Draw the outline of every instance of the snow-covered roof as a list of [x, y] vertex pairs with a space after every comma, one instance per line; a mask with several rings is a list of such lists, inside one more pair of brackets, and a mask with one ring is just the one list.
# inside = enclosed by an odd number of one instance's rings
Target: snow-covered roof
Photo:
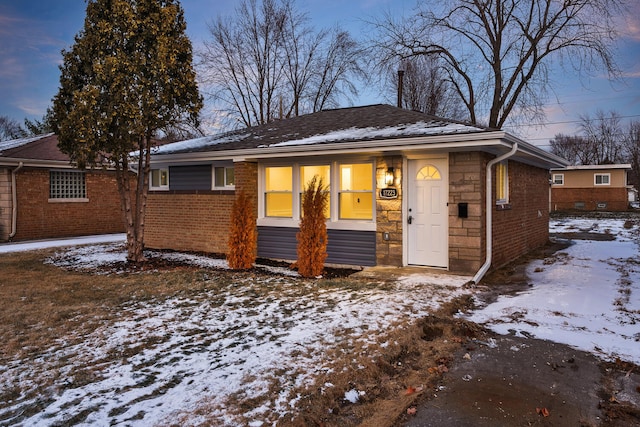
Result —
[[301, 116], [276, 121], [260, 126], [256, 126], [222, 134], [168, 144], [156, 149], [153, 154], [180, 154], [197, 152], [284, 147], [333, 143], [396, 139], [424, 136], [486, 132], [491, 130], [486, 128], [444, 119], [418, 112], [380, 104], [369, 106], [327, 110]]

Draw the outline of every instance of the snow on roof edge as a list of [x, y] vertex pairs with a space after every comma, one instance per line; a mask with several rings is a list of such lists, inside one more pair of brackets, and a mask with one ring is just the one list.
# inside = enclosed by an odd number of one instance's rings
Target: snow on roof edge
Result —
[[0, 155], [5, 151], [19, 147], [53, 135], [55, 133], [46, 133], [48, 134], [43, 134], [35, 136], [27, 137], [4, 141], [0, 141]]

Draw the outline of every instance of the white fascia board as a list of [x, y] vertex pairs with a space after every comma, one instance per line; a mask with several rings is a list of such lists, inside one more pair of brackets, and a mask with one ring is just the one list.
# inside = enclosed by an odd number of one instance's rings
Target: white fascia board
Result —
[[351, 154], [358, 154], [374, 152], [405, 151], [465, 148], [491, 146], [510, 146], [500, 141], [504, 136], [504, 132], [479, 132], [477, 133], [457, 134], [365, 141], [300, 145], [296, 146], [267, 147], [228, 151], [211, 151], [175, 154], [157, 155], [152, 155], [152, 164], [164, 164], [203, 161], [230, 160], [252, 160], [272, 158]]
[[562, 167], [569, 163], [565, 160], [503, 131], [490, 131], [459, 134], [431, 135], [418, 137], [333, 143], [321, 143], [292, 146], [265, 147], [228, 151], [223, 150], [161, 155], [152, 155], [152, 165], [163, 165], [230, 160], [237, 161], [256, 161], [262, 159], [266, 159], [314, 156], [345, 155], [397, 152], [410, 156], [412, 152], [427, 151], [456, 151], [469, 149], [499, 153], [512, 147], [513, 143], [518, 143], [518, 152], [523, 155], [534, 159], [531, 163]]
[[563, 168], [555, 168], [551, 170], [555, 170], [595, 170], [618, 169], [625, 169], [632, 170], [631, 164], [611, 164], [607, 165], [605, 164], [603, 165], [570, 165]]
[[21, 163], [23, 163], [23, 167], [52, 168], [62, 169], [78, 169], [66, 161], [42, 160], [29, 159], [15, 158], [0, 158], [0, 166], [17, 166]]

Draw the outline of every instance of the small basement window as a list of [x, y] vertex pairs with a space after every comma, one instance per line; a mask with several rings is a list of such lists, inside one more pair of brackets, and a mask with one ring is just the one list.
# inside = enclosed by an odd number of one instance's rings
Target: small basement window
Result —
[[596, 186], [601, 185], [610, 185], [610, 174], [608, 173], [604, 173], [602, 174], [595, 174], [594, 177], [594, 183]]
[[80, 171], [50, 171], [50, 190], [49, 199], [87, 199], [86, 191], [85, 173]]
[[155, 190], [169, 190], [169, 174], [167, 169], [151, 169], [150, 185], [150, 189]]

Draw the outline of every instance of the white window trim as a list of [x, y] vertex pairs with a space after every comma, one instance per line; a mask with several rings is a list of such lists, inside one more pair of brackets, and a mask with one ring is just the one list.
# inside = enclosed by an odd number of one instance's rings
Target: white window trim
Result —
[[[611, 184], [611, 178], [610, 173], [595, 173], [594, 176], [594, 186], [610, 186]], [[606, 176], [607, 178], [607, 183], [597, 183], [597, 177], [603, 177]]]
[[[228, 169], [234, 169], [234, 183], [235, 181], [235, 170], [234, 165], [217, 165], [213, 164], [212, 167], [212, 181], [211, 185], [212, 189], [217, 190], [235, 190], [235, 184], [231, 185], [226, 185], [227, 178], [226, 174]], [[215, 169], [217, 168], [224, 168], [224, 178], [225, 184], [222, 186], [216, 186], [216, 176]]]
[[[376, 199], [377, 184], [375, 180], [376, 164], [374, 159], [356, 158], [358, 159], [346, 159], [339, 161], [324, 161], [284, 163], [264, 163], [259, 165], [259, 184], [258, 213], [257, 226], [299, 227], [301, 214], [300, 209], [300, 166], [330, 165], [331, 182], [330, 191], [330, 197], [333, 202], [330, 206], [330, 217], [326, 222], [328, 229], [368, 231], [376, 231]], [[340, 164], [372, 163], [372, 194], [373, 198], [372, 219], [368, 220], [348, 219], [339, 219], [339, 196]], [[266, 167], [285, 167], [292, 166], [292, 198], [293, 206], [291, 218], [265, 217], [265, 199], [264, 201], [266, 172]]]
[[[155, 191], [168, 191], [170, 187], [170, 182], [169, 169], [167, 168], [152, 168], [149, 174], [149, 189]], [[152, 175], [154, 170], [163, 171], [165, 171], [167, 175], [167, 185], [153, 186], [153, 179]]]
[[[553, 174], [553, 176], [552, 181], [553, 185], [557, 185], [560, 186], [564, 185], [564, 174]], [[561, 178], [558, 180], [561, 182], [557, 182], [557, 177]]]

